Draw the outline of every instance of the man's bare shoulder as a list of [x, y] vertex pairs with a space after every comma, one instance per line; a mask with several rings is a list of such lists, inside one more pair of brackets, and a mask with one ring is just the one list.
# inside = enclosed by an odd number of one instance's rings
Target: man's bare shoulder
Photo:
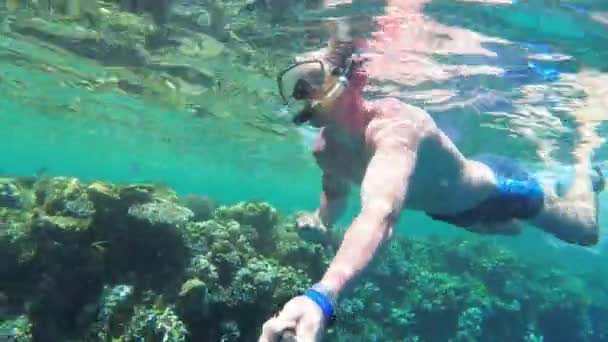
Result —
[[377, 117], [393, 118], [398, 119], [417, 119], [426, 122], [433, 122], [432, 118], [428, 112], [421, 108], [407, 103], [395, 97], [385, 97], [385, 98], [374, 100], [369, 102], [372, 111], [377, 113]]
[[396, 98], [385, 98], [376, 100], [370, 102], [370, 108], [373, 116], [369, 123], [367, 133], [368, 137], [375, 141], [393, 136], [397, 136], [401, 138], [407, 137], [410, 138], [420, 138], [434, 132], [436, 132], [437, 128], [431, 116], [423, 109], [406, 103]]

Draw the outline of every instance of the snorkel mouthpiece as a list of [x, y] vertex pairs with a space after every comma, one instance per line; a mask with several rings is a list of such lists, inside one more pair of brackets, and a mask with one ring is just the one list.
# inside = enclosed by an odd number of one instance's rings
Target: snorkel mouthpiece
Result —
[[349, 83], [348, 79], [345, 75], [341, 75], [335, 85], [328, 92], [323, 100], [332, 100], [337, 97], [341, 91], [342, 91], [348, 87]]

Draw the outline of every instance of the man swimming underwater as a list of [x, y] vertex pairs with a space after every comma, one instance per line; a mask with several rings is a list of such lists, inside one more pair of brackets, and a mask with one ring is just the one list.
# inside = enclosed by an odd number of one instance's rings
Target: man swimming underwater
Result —
[[468, 160], [437, 126], [429, 114], [421, 109], [392, 98], [369, 101], [362, 96], [367, 80], [365, 62], [354, 53], [354, 46], [347, 35], [344, 39], [334, 32], [327, 54], [319, 58], [301, 60], [281, 73], [278, 79], [280, 94], [286, 102], [300, 102], [304, 108], [293, 118], [296, 124], [308, 123], [321, 129], [314, 147], [314, 155], [322, 171], [322, 189], [319, 207], [316, 212], [297, 217], [297, 226], [302, 230], [326, 231], [343, 213], [351, 185], [360, 185], [361, 210], [345, 233], [341, 246], [322, 279], [303, 294], [288, 301], [279, 313], [263, 325], [260, 342], [280, 341], [283, 334], [292, 333], [301, 342], [320, 341], [332, 317], [338, 296], [372, 260], [382, 245], [389, 240], [402, 209], [423, 211], [433, 218], [483, 234], [518, 234], [521, 223], [528, 223], [566, 242], [586, 246], [597, 244], [599, 237], [597, 202], [597, 193], [604, 188], [603, 176], [598, 169], [595, 182], [589, 176], [590, 162], [583, 161], [575, 167], [574, 181], [563, 196], [558, 196], [553, 186], [543, 184], [511, 159], [490, 155]]

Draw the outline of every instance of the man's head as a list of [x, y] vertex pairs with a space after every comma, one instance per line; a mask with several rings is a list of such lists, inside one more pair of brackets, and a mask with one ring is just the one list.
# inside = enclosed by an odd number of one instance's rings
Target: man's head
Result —
[[296, 102], [301, 102], [304, 106], [293, 119], [294, 123], [299, 124], [309, 122], [317, 127], [330, 123], [335, 115], [345, 110], [345, 104], [359, 100], [362, 90], [368, 78], [361, 69], [361, 60], [350, 57], [342, 60], [338, 63], [334, 63], [326, 58], [315, 58], [301, 59], [280, 73], [277, 80], [280, 94], [286, 105]]

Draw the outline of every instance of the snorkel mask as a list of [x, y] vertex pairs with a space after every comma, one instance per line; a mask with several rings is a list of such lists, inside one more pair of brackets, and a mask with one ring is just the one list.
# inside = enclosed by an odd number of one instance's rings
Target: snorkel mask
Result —
[[[295, 124], [300, 125], [310, 120], [315, 112], [324, 104], [337, 98], [349, 85], [352, 72], [352, 60], [350, 57], [346, 62], [344, 67], [334, 67], [328, 75], [324, 62], [318, 59], [299, 62], [290, 66], [280, 73], [277, 78], [279, 93], [285, 106], [290, 105], [290, 98], [299, 101], [307, 100], [310, 101], [305, 107], [296, 114], [292, 120]], [[326, 85], [326, 81], [330, 76], [337, 79], [335, 83], [331, 88], [325, 89]]]

